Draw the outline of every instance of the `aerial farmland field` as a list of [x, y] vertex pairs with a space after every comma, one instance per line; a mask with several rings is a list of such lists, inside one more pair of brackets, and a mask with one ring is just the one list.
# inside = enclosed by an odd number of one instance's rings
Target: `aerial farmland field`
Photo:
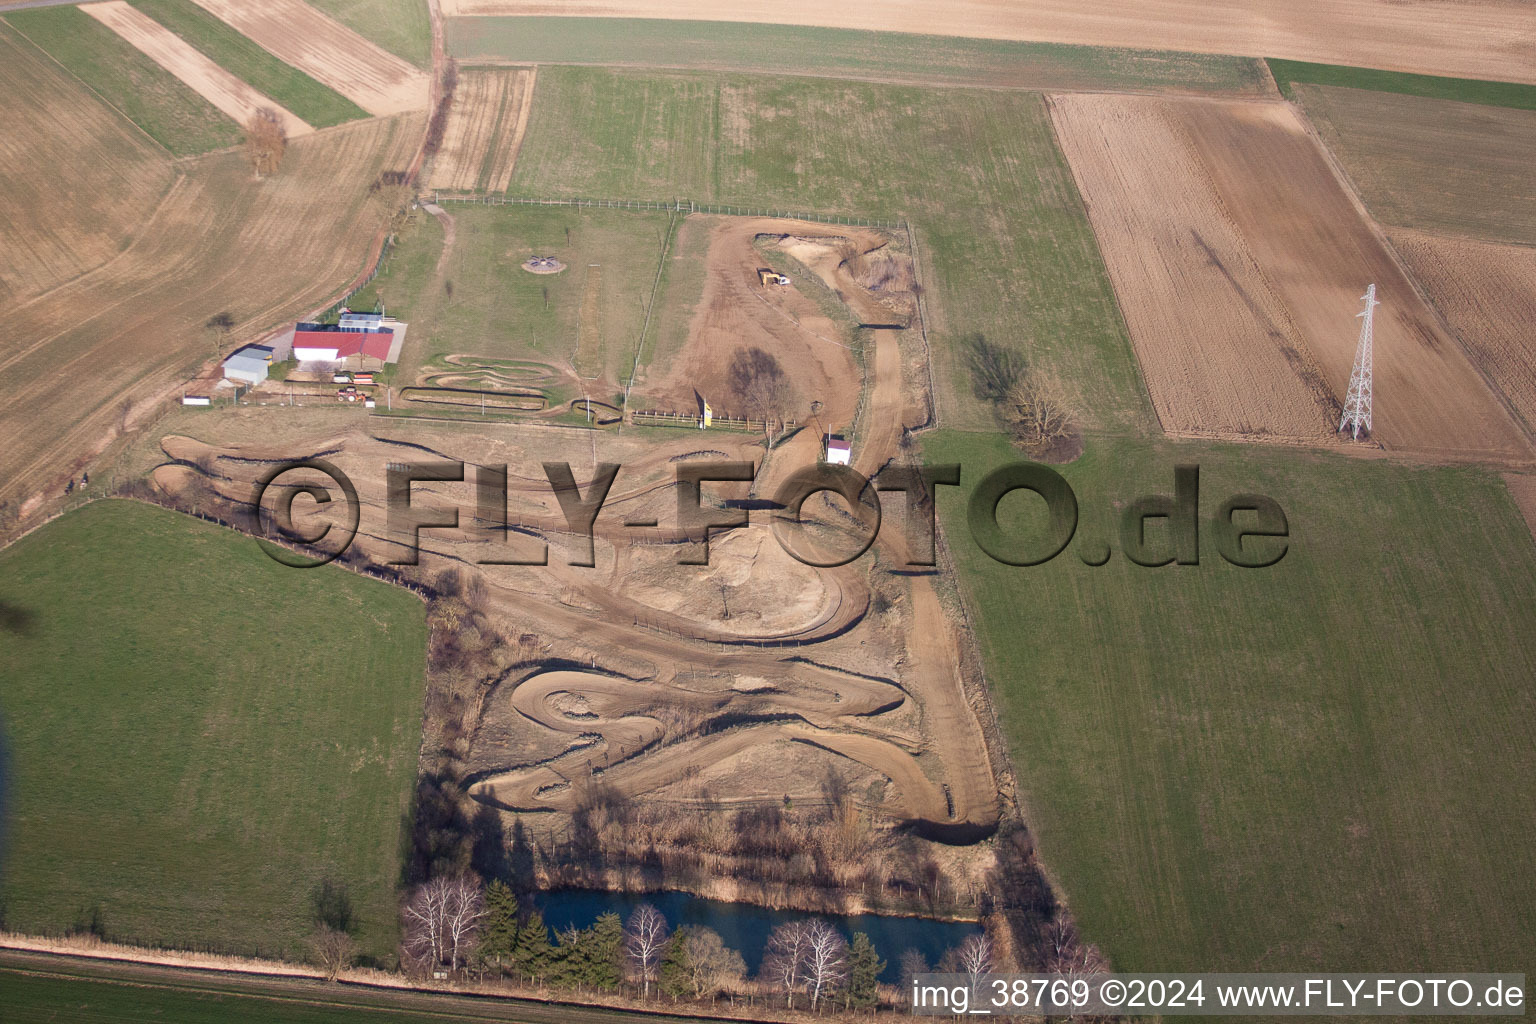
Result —
[[[414, 596], [336, 569], [308, 576], [287, 572], [234, 532], [137, 503], [108, 501], [81, 508], [0, 554], [6, 581], [0, 599], [30, 624], [8, 639], [0, 661], [15, 777], [4, 900], [7, 928], [54, 933], [99, 913], [101, 934], [120, 940], [185, 948], [215, 946], [256, 955], [291, 955], [310, 931], [311, 891], [328, 880], [347, 887], [360, 923], [360, 939], [375, 956], [390, 952], [396, 929], [389, 886], [399, 871], [398, 834], [415, 770], [425, 636], [422, 607]], [[103, 657], [113, 658], [112, 674], [96, 671]], [[221, 571], [203, 576], [196, 567], [212, 563]]]
[[104, 0], [36, 6], [0, 1], [0, 970], [6, 1021], [143, 1019], [895, 1020], [963, 990], [917, 980], [941, 973], [1504, 972], [1503, 985], [1536, 972], [1529, 799], [1536, 793], [1536, 402], [1532, 25], [1522, 0], [1299, 0], [1295, 3], [917, 0], [858, 6], [602, 0]]

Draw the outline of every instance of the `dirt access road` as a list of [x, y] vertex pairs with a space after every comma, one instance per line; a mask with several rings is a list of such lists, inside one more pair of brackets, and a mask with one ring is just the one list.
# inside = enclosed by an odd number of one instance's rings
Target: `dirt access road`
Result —
[[1536, 83], [1536, 19], [1527, 0], [1289, 0], [1280, 3], [1251, 0], [954, 0], [891, 0], [878, 4], [830, 4], [809, 0], [564, 0], [442, 0], [444, 16], [545, 15], [750, 22], [1273, 57], [1443, 75]]

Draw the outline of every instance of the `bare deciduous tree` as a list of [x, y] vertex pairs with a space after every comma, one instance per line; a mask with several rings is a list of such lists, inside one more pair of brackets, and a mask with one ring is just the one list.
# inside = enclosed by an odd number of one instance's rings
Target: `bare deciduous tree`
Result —
[[958, 957], [960, 970], [969, 976], [973, 991], [979, 984], [982, 976], [992, 971], [994, 966], [994, 955], [992, 941], [986, 933], [980, 933], [965, 940], [959, 948]]
[[406, 928], [405, 948], [419, 961], [433, 966], [446, 965], [456, 971], [473, 947], [480, 923], [485, 915], [483, 891], [477, 880], [467, 875], [435, 878], [416, 888], [404, 909]]
[[770, 447], [774, 440], [774, 426], [785, 418], [796, 400], [795, 388], [775, 356], [759, 347], [737, 349], [728, 368], [727, 381], [733, 395], [741, 402], [748, 415], [761, 419], [764, 425], [765, 437]]
[[310, 939], [309, 944], [311, 955], [315, 963], [323, 970], [327, 981], [334, 981], [340, 972], [351, 966], [356, 954], [356, 944], [347, 932], [325, 925], [320, 925]]
[[1072, 435], [1076, 426], [1075, 417], [1064, 395], [1064, 391], [1055, 379], [1038, 371], [1031, 370], [1019, 376], [1009, 389], [1005, 405], [1005, 417], [1020, 443], [1026, 446], [1038, 446]]
[[255, 111], [245, 125], [246, 135], [245, 144], [247, 157], [258, 177], [264, 177], [276, 173], [286, 151], [287, 142], [286, 129], [278, 111], [271, 107], [262, 107]]
[[815, 1011], [821, 998], [834, 992], [846, 982], [848, 975], [847, 941], [837, 929], [821, 919], [813, 919], [807, 923], [806, 948], [804, 963], [806, 983], [811, 995], [811, 1009]]
[[745, 964], [739, 952], [726, 946], [720, 935], [712, 929], [700, 926], [689, 928], [686, 933], [685, 946], [687, 973], [696, 998], [701, 998], [741, 979], [745, 972]]
[[625, 929], [624, 951], [627, 959], [641, 979], [644, 987], [644, 997], [648, 998], [650, 984], [654, 978], [669, 937], [665, 917], [653, 906], [647, 903], [639, 906], [633, 912]]
[[1083, 942], [1077, 929], [1070, 919], [1058, 916], [1046, 927], [1044, 936], [1046, 951], [1046, 970], [1051, 973], [1064, 975], [1070, 978], [1084, 977], [1108, 971], [1108, 963], [1097, 948], [1091, 944]]
[[787, 1009], [793, 1009], [793, 997], [803, 984], [805, 959], [809, 939], [808, 922], [801, 920], [784, 922], [770, 933], [760, 971], [761, 975], [787, 994]]

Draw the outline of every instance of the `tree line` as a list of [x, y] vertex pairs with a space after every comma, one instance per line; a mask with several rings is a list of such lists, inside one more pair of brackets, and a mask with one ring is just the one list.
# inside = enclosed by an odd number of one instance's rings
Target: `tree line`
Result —
[[[484, 886], [473, 873], [436, 877], [409, 890], [404, 907], [403, 966], [418, 976], [504, 978], [528, 985], [591, 993], [630, 991], [642, 1000], [713, 1001], [722, 997], [770, 1000], [790, 1010], [873, 1010], [881, 1005], [879, 979], [887, 964], [868, 935], [857, 931], [850, 940], [827, 919], [813, 917], [783, 922], [768, 935], [756, 976], [750, 976], [741, 952], [728, 946], [715, 930], [697, 924], [672, 927], [654, 904], [642, 903], [625, 919], [607, 912], [586, 928], [571, 927], [552, 933], [541, 912], [499, 879]], [[979, 975], [997, 970], [992, 941], [983, 931], [944, 954], [936, 969]], [[920, 953], [909, 949], [900, 958], [905, 990], [910, 990], [910, 977], [931, 969]]]

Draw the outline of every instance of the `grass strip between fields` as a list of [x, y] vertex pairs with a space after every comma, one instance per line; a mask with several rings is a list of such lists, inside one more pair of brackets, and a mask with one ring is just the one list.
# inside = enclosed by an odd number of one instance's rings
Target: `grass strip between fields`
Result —
[[1252, 58], [1179, 52], [992, 40], [800, 26], [647, 19], [507, 16], [447, 18], [444, 25], [449, 52], [465, 62], [500, 60], [546, 64], [634, 65], [998, 87], [1050, 89], [1101, 88], [1171, 89], [1177, 91], [1259, 93], [1265, 88], [1260, 63]]
[[1536, 85], [1438, 76], [1375, 69], [1268, 58], [1267, 63], [1278, 86], [1287, 98], [1295, 100], [1293, 84], [1300, 83], [1343, 87], [1536, 111]]
[[128, 0], [131, 4], [173, 32], [217, 64], [314, 127], [327, 127], [368, 117], [368, 113], [345, 97], [281, 60], [190, 0]]

